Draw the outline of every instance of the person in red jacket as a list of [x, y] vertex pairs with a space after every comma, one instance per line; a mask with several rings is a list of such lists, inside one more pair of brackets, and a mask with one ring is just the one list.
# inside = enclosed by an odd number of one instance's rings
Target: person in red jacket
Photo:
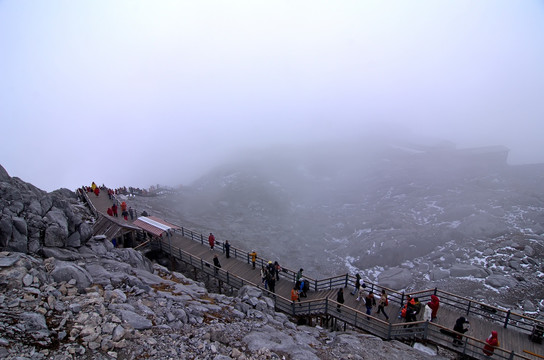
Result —
[[484, 354], [488, 356], [489, 356], [493, 355], [494, 351], [495, 348], [499, 346], [498, 335], [497, 331], [492, 331], [490, 336], [486, 339], [486, 344], [483, 349]]
[[215, 243], [215, 238], [213, 234], [211, 232], [208, 239], [210, 247], [210, 250], [213, 250]]
[[110, 206], [107, 210], [107, 214], [110, 216], [113, 216], [113, 211]]
[[98, 196], [99, 196], [100, 190], [98, 187], [95, 187], [94, 190], [95, 195]]
[[433, 322], [436, 320], [437, 316], [437, 312], [440, 304], [439, 299], [436, 295], [431, 295], [431, 301], [426, 304], [431, 308], [432, 312], [431, 313], [431, 320], [429, 321]]
[[113, 204], [111, 208], [112, 208], [113, 216], [118, 217], [118, 208], [116, 204]]

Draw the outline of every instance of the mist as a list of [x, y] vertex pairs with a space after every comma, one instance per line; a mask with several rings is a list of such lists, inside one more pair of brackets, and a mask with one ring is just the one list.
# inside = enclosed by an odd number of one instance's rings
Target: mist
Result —
[[544, 163], [544, 151], [541, 142], [543, 132], [544, 54], [544, 4], [539, 1], [457, 1], [453, 3], [386, 1], [351, 1], [335, 4], [314, 1], [261, 3], [250, 2], [116, 1], [26, 3], [18, 1], [0, 2], [0, 45], [4, 54], [0, 59], [0, 116], [3, 127], [0, 137], [1, 163], [9, 173], [48, 191], [63, 187], [73, 189], [92, 181], [112, 187], [189, 184], [224, 162], [264, 149], [363, 139], [378, 133], [393, 137], [436, 139], [452, 142], [457, 148], [502, 145], [509, 147], [509, 164]]

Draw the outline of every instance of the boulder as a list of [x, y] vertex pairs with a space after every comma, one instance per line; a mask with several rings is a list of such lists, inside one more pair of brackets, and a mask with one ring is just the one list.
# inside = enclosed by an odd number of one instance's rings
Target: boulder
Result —
[[454, 264], [450, 269], [450, 276], [455, 277], [469, 277], [484, 278], [488, 276], [488, 274], [483, 268], [476, 266], [468, 264]]
[[509, 276], [495, 274], [487, 277], [485, 281], [486, 284], [495, 288], [512, 287], [514, 287], [517, 283], [517, 281]]
[[56, 282], [60, 282], [64, 281], [68, 282], [73, 279], [76, 281], [77, 288], [81, 290], [86, 288], [90, 286], [93, 282], [91, 275], [86, 270], [79, 266], [73, 263], [59, 260], [54, 260], [53, 263], [54, 268], [51, 272], [51, 275]]
[[434, 281], [436, 281], [444, 279], [449, 277], [450, 276], [450, 272], [449, 270], [437, 269], [433, 269], [430, 273], [430, 279]]
[[152, 322], [148, 319], [132, 311], [128, 310], [118, 310], [119, 315], [124, 322], [130, 324], [134, 329], [141, 330], [148, 329], [153, 326]]
[[407, 269], [399, 268], [400, 267], [395, 267], [386, 270], [381, 273], [378, 277], [378, 281], [380, 285], [393, 289], [398, 290], [406, 288], [410, 284], [412, 280], [412, 276], [411, 272]]

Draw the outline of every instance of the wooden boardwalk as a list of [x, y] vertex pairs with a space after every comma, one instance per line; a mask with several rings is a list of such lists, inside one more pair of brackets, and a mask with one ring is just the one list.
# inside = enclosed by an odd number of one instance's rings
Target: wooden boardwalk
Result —
[[[313, 279], [304, 274], [304, 278], [309, 280], [311, 285], [307, 298], [302, 298], [300, 305], [293, 306], [290, 300], [290, 294], [293, 287], [297, 269], [284, 268], [276, 284], [274, 297], [277, 309], [301, 317], [306, 316], [310, 313], [321, 315], [331, 321], [342, 322], [386, 339], [406, 340], [412, 338], [421, 341], [428, 341], [475, 358], [487, 358], [482, 353], [483, 342], [494, 329], [499, 333], [500, 348], [496, 349], [493, 358], [500, 359], [544, 359], [544, 345], [530, 341], [529, 336], [535, 324], [544, 327], [544, 323], [453, 294], [434, 289], [411, 293], [415, 297], [419, 297], [423, 307], [430, 299], [430, 295], [435, 294], [441, 299], [437, 322], [433, 323], [420, 322], [407, 330], [398, 315], [406, 294], [390, 289], [386, 289], [389, 297], [389, 306], [385, 308], [391, 322], [386, 322], [383, 315], [376, 315], [377, 306], [373, 308], [371, 317], [367, 317], [363, 298], [359, 303], [351, 293], [355, 277], [346, 274], [324, 279]], [[218, 255], [221, 266], [218, 276], [220, 280], [227, 281], [235, 288], [248, 283], [261, 287], [260, 267], [269, 261], [260, 256], [255, 270], [249, 261], [248, 251], [231, 247], [231, 258], [225, 258], [223, 243], [220, 238], [213, 251], [208, 244], [207, 237], [182, 228], [181, 231], [170, 232], [170, 236], [164, 236], [159, 243], [163, 250], [180, 260], [204, 271], [214, 277], [215, 273], [212, 264], [214, 255]], [[466, 334], [464, 347], [453, 347], [452, 338], [441, 333], [440, 329], [451, 329], [460, 315], [470, 320], [470, 329]], [[98, 197], [93, 194], [88, 194], [88, 198], [100, 214], [107, 217], [106, 210], [113, 203], [104, 191]], [[341, 313], [336, 311], [336, 295], [339, 288], [344, 288], [344, 303], [341, 308]], [[382, 288], [377, 284], [366, 281], [367, 287], [364, 295], [371, 289], [378, 296]], [[127, 223], [132, 223], [129, 216]]]

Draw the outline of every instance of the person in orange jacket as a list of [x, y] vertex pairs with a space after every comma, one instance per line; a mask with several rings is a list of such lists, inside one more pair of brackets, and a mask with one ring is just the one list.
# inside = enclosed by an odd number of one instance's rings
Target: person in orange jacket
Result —
[[298, 300], [300, 302], [299, 294], [297, 289], [295, 285], [291, 291], [291, 299], [293, 302], [293, 303], [297, 301]]

